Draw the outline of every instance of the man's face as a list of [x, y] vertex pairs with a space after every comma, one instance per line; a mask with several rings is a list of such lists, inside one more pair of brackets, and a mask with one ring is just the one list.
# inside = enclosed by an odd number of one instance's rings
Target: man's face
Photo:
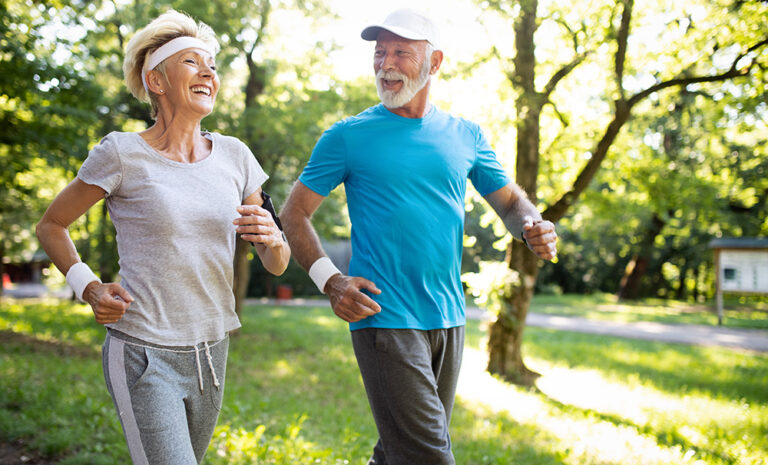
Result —
[[430, 61], [426, 55], [427, 47], [427, 42], [406, 39], [387, 31], [383, 30], [378, 34], [374, 57], [374, 69], [376, 73], [376, 85], [379, 97], [387, 108], [399, 108], [411, 101], [419, 91], [423, 89], [430, 77]]

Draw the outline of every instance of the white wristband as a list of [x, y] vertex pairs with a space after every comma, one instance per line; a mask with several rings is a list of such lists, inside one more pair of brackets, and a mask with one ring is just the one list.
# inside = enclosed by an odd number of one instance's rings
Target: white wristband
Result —
[[321, 257], [313, 263], [309, 270], [309, 275], [320, 291], [321, 293], [325, 294], [324, 288], [329, 278], [338, 273], [342, 273], [334, 265], [328, 257]]
[[83, 299], [83, 293], [87, 285], [93, 281], [102, 282], [84, 262], [78, 262], [70, 267], [66, 275], [66, 280], [68, 284], [73, 290], [77, 299], [82, 302], [86, 302]]

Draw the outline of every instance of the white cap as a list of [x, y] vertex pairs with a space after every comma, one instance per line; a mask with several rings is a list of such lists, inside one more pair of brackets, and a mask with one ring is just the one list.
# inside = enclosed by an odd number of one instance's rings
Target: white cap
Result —
[[377, 40], [378, 33], [383, 29], [401, 37], [412, 40], [426, 40], [437, 49], [439, 49], [439, 34], [436, 26], [431, 20], [421, 13], [407, 9], [401, 9], [390, 13], [382, 23], [368, 26], [361, 32], [361, 36], [364, 40], [373, 41]]

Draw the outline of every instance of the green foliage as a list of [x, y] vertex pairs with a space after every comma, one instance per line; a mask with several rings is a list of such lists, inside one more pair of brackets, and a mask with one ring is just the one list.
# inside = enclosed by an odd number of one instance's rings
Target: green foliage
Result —
[[93, 109], [101, 100], [101, 94], [96, 84], [72, 62], [58, 60], [55, 52], [66, 46], [66, 41], [53, 42], [45, 30], [55, 18], [54, 9], [28, 8], [24, 2], [13, 1], [0, 4], [0, 110], [0, 165], [4, 167], [0, 172], [0, 262], [28, 260], [37, 247], [31, 239], [33, 227], [52, 197], [52, 189], [64, 187], [61, 180], [71, 174], [85, 155], [92, 128], [99, 116]]
[[[714, 237], [760, 236], [768, 234], [765, 219], [768, 215], [768, 153], [755, 118], [761, 113], [740, 115], [735, 121], [728, 109], [740, 104], [741, 99], [732, 95], [718, 98], [714, 96], [718, 89], [697, 87], [654, 99], [646, 112], [629, 123], [630, 132], [617, 143], [617, 149], [625, 153], [621, 160], [606, 166], [573, 214], [562, 221], [560, 258], [557, 264], [543, 270], [543, 280], [555, 280], [565, 292], [618, 291], [618, 280], [631, 258], [643, 253], [643, 243], [655, 217], [664, 226], [652, 242], [652, 250], [646, 251], [649, 262], [640, 295], [702, 300], [712, 298], [714, 290], [713, 252], [707, 246]], [[643, 144], [635, 143], [638, 134], [643, 134]]]
[[473, 273], [466, 273], [462, 275], [462, 280], [467, 287], [468, 291], [475, 299], [475, 303], [489, 310], [495, 315], [506, 315], [510, 313], [507, 308], [510, 304], [509, 299], [515, 286], [519, 286], [520, 277], [516, 271], [509, 269], [506, 263], [496, 261], [492, 262], [479, 262], [479, 272]]

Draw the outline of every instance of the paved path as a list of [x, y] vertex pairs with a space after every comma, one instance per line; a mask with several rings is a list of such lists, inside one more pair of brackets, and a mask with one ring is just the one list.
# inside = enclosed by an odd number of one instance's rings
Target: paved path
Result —
[[629, 323], [610, 321], [590, 320], [585, 318], [529, 313], [527, 320], [528, 325], [538, 327], [628, 338], [708, 346], [717, 346], [762, 352], [768, 352], [768, 331], [762, 330], [686, 324], [668, 324], [653, 322], [635, 322]]
[[[528, 325], [537, 327], [619, 337], [706, 346], [718, 346], [760, 352], [768, 352], [768, 330], [761, 330], [685, 324], [670, 324], [651, 322], [638, 322], [628, 323], [599, 320], [593, 320], [577, 317], [529, 313], [527, 319]], [[262, 304], [273, 304], [291, 306], [328, 306], [327, 299], [295, 299], [279, 301], [263, 299], [249, 299], [247, 303]], [[475, 307], [467, 307], [467, 318], [479, 320], [488, 320], [492, 318], [485, 310]]]

